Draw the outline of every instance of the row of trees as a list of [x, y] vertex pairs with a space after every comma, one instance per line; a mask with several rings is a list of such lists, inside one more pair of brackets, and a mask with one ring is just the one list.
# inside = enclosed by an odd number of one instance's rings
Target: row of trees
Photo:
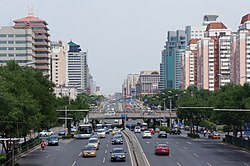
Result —
[[[166, 109], [170, 109], [170, 101], [171, 99], [172, 108], [176, 109], [178, 117], [181, 121], [183, 119], [187, 122], [193, 126], [197, 126], [196, 130], [198, 130], [198, 126], [202, 124], [204, 126], [208, 128], [212, 128], [216, 125], [224, 125], [227, 131], [233, 131], [235, 137], [239, 131], [242, 133], [243, 126], [245, 123], [250, 121], [250, 112], [244, 111], [229, 111], [229, 109], [250, 109], [250, 88], [249, 84], [240, 85], [230, 84], [227, 85], [222, 87], [218, 90], [214, 92], [202, 89], [198, 89], [195, 86], [191, 86], [185, 90], [177, 90], [167, 89], [156, 95], [152, 96], [145, 96], [144, 100], [148, 106], [152, 108], [159, 109], [159, 107], [164, 110], [164, 104]], [[219, 111], [214, 109], [225, 109], [225, 111]], [[196, 129], [193, 127], [191, 131], [192, 132]]]
[[[58, 120], [58, 116], [64, 116], [62, 113], [55, 110], [65, 109], [65, 105], [69, 109], [89, 109], [90, 104], [98, 104], [103, 98], [103, 96], [92, 96], [84, 94], [81, 94], [77, 96], [76, 100], [71, 100], [67, 97], [56, 98], [54, 91], [55, 85], [49, 81], [48, 76], [44, 76], [42, 72], [29, 67], [22, 67], [13, 61], [9, 61], [6, 66], [0, 66], [0, 136], [3, 138], [12, 138], [16, 137], [19, 138], [23, 137], [24, 139], [31, 131], [39, 131], [42, 129], [47, 129], [65, 122]], [[86, 114], [86, 112], [71, 112], [68, 117], [72, 117], [75, 123], [80, 121]], [[3, 139], [0, 143], [2, 144], [5, 151], [7, 153], [11, 150], [7, 143]]]

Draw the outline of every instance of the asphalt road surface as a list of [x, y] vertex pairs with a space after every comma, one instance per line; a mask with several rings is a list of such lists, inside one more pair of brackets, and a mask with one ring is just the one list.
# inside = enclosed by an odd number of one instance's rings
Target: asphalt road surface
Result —
[[[214, 140], [205, 138], [199, 139], [190, 139], [185, 136], [171, 135], [168, 134], [168, 138], [157, 138], [157, 133], [150, 139], [143, 139], [142, 134], [136, 133], [137, 139], [138, 139], [143, 150], [151, 166], [212, 166], [250, 166], [250, 155], [249, 151], [246, 151], [229, 145], [224, 143], [220, 140]], [[156, 156], [154, 153], [154, 147], [159, 143], [164, 143], [169, 145], [170, 149], [170, 156]]]
[[[22, 166], [83, 166], [81, 165], [90, 166], [113, 166], [111, 165], [118, 166], [131, 166], [130, 152], [127, 147], [127, 141], [122, 145], [112, 145], [111, 142], [112, 135], [106, 135], [106, 138], [100, 139], [100, 146], [98, 151], [97, 149], [97, 156], [92, 158], [83, 158], [81, 155], [81, 151], [83, 147], [87, 144], [88, 139], [79, 139], [61, 140], [58, 146], [46, 146], [45, 150], [42, 150], [39, 148], [27, 155], [19, 159], [18, 162]], [[126, 162], [110, 162], [110, 153], [114, 147], [124, 147], [126, 152], [127, 152], [126, 157]]]

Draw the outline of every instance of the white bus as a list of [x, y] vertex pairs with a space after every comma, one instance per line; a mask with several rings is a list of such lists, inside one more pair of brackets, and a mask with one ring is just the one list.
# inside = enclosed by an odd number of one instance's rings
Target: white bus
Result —
[[80, 124], [78, 127], [78, 129], [74, 136], [76, 138], [80, 138], [87, 139], [91, 137], [92, 136], [93, 128], [92, 129], [92, 124]]

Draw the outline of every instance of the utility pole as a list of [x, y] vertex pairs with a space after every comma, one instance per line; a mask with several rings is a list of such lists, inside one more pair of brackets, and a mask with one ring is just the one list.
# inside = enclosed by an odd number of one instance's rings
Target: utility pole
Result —
[[[172, 98], [170, 98], [170, 114], [171, 116], [172, 108]], [[170, 115], [170, 127], [172, 127], [172, 120]]]

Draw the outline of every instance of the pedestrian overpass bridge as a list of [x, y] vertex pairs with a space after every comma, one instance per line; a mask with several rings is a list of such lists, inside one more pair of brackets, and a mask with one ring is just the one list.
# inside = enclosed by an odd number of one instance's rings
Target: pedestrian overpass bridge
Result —
[[103, 112], [91, 112], [91, 110], [88, 114], [88, 119], [93, 119], [97, 120], [102, 119], [125, 119], [123, 118], [132, 119], [158, 119], [169, 118], [173, 118], [173, 119], [177, 118], [177, 115], [175, 111], [170, 112], [168, 111], [160, 111], [144, 113], [138, 112], [128, 113], [127, 111], [126, 113], [122, 112], [117, 112], [113, 115], [108, 115], [107, 113]]

